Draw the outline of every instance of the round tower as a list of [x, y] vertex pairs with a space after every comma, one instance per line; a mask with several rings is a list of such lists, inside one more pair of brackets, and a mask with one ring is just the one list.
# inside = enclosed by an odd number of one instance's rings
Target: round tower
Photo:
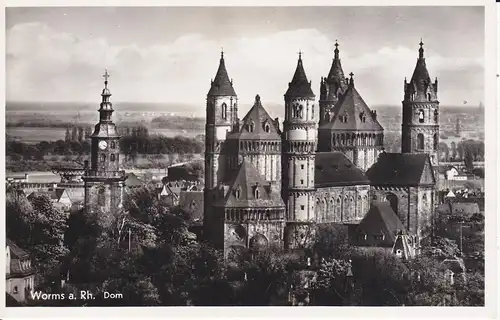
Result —
[[[420, 42], [419, 55], [414, 72], [409, 83], [405, 78], [404, 87], [403, 113], [402, 132], [402, 153], [428, 153], [436, 175], [438, 166], [439, 130], [439, 102], [437, 98], [438, 86], [438, 81], [432, 82], [427, 69], [424, 56], [423, 41]], [[435, 175], [436, 180], [439, 177]]]
[[283, 129], [283, 198], [287, 206], [287, 226], [285, 232], [285, 247], [292, 249], [306, 246], [311, 242], [314, 231], [312, 224], [315, 219], [315, 160], [317, 125], [317, 117], [314, 104], [315, 96], [311, 88], [311, 83], [307, 80], [300, 52], [295, 73], [284, 96], [285, 100], [285, 117]]
[[227, 133], [231, 132], [237, 123], [237, 96], [233, 87], [233, 84], [229, 77], [225, 66], [224, 53], [221, 51], [220, 63], [215, 77], [211, 82], [211, 86], [207, 96], [205, 139], [205, 177], [204, 200], [204, 224], [207, 232], [206, 236], [210, 237], [209, 233], [212, 229], [211, 224], [215, 218], [210, 215], [213, 205], [216, 200], [216, 193], [214, 192], [219, 184], [226, 178], [227, 170], [227, 158], [225, 154], [228, 153], [225, 145]]

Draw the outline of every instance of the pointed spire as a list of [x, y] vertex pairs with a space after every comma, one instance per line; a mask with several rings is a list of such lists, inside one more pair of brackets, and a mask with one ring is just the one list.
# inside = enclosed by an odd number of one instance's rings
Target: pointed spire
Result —
[[349, 75], [350, 77], [349, 82], [349, 86], [354, 86], [354, 82], [353, 75], [354, 75], [352, 71]]
[[422, 37], [419, 44], [420, 45], [419, 52], [419, 59], [425, 58], [424, 57], [424, 51], [423, 47], [424, 43], [422, 41]]
[[211, 87], [207, 95], [216, 96], [237, 96], [232, 85], [232, 81], [229, 77], [225, 66], [224, 53], [223, 49], [221, 47], [221, 54], [219, 66], [215, 78], [211, 82]]
[[302, 53], [303, 52], [299, 51], [299, 58], [297, 64], [296, 70], [293, 77], [291, 82], [289, 83], [289, 87], [285, 95], [288, 96], [309, 97], [313, 97], [315, 96], [311, 89], [311, 84], [308, 80], [304, 70], [302, 58]]
[[335, 60], [339, 60], [339, 51], [338, 47], [339, 45], [337, 40], [336, 39], [334, 54], [334, 58]]

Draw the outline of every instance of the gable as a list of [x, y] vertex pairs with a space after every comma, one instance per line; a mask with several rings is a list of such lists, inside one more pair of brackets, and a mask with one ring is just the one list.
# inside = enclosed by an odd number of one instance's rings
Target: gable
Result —
[[427, 158], [424, 165], [420, 179], [420, 184], [424, 184], [422, 185], [429, 184], [435, 184], [435, 180], [434, 173], [432, 169], [432, 166], [429, 158], [427, 156]]

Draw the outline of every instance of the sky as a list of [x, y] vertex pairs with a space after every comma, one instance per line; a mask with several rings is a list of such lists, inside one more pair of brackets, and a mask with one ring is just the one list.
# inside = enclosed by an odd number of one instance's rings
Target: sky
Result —
[[340, 55], [345, 75], [353, 71], [356, 88], [368, 105], [401, 105], [404, 77], [410, 79], [418, 56], [418, 43], [423, 39], [427, 64], [431, 79], [437, 77], [439, 82], [438, 97], [442, 105], [461, 106], [465, 101], [476, 106], [484, 97], [484, 7], [391, 7], [140, 7], [6, 8], [6, 101], [75, 102], [99, 102], [105, 68], [110, 73], [109, 86], [113, 94], [112, 101], [140, 102], [172, 102], [204, 105], [207, 93], [218, 66], [222, 47], [228, 72], [233, 81], [240, 104], [251, 104], [256, 94], [260, 95], [263, 103], [283, 103], [283, 96], [296, 68], [298, 52], [302, 51], [305, 71], [318, 97], [320, 78], [327, 75], [332, 61], [335, 41], [339, 42]]

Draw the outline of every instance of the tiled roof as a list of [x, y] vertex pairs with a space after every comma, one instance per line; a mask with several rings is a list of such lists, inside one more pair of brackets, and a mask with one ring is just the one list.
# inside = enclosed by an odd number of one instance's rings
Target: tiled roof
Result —
[[435, 91], [434, 85], [431, 81], [429, 73], [427, 69], [425, 60], [424, 55], [423, 42], [420, 43], [419, 56], [412, 77], [409, 83], [407, 83], [406, 91], [412, 93], [416, 93], [415, 97], [413, 101], [417, 101], [424, 102], [428, 101], [427, 93], [427, 89], [430, 89], [430, 93]]
[[232, 83], [228, 75], [225, 65], [224, 57], [222, 52], [220, 60], [220, 63], [215, 77], [211, 84], [211, 87], [208, 93], [209, 96], [236, 96]]
[[[370, 109], [355, 88], [353, 79], [351, 78], [350, 83], [347, 89], [333, 108], [333, 116], [332, 121], [323, 126], [332, 130], [337, 130], [368, 131], [383, 131], [383, 128], [378, 121], [372, 114]], [[344, 116], [348, 117], [345, 122], [341, 121]]]
[[203, 191], [181, 191], [180, 194], [179, 205], [181, 209], [185, 212], [189, 213], [191, 217], [194, 221], [199, 221], [203, 219], [204, 201], [204, 196]]
[[7, 246], [9, 246], [11, 254], [11, 258], [25, 258], [29, 257], [29, 253], [22, 249], [16, 244], [11, 240], [7, 238], [6, 243]]
[[48, 197], [50, 199], [54, 201], [60, 201], [66, 190], [63, 188], [57, 188], [49, 190], [45, 191], [44, 190], [36, 191], [35, 191], [28, 195], [28, 200], [30, 200], [34, 198], [35, 197], [44, 195]]
[[[224, 202], [224, 207], [245, 208], [272, 208], [284, 208], [284, 203], [278, 191], [278, 190], [271, 188], [269, 183], [262, 178], [256, 168], [248, 160], [243, 159], [236, 176], [230, 185], [228, 192], [225, 197]], [[258, 198], [255, 197], [255, 190], [258, 189]]]
[[[272, 118], [269, 115], [262, 105], [259, 97], [261, 96], [257, 95], [253, 106], [242, 120], [242, 125], [239, 132], [231, 133], [228, 137], [228, 139], [262, 140], [282, 140]], [[252, 124], [253, 132], [250, 128]], [[269, 132], [265, 132], [267, 127]]]
[[334, 52], [334, 57], [328, 76], [324, 79], [329, 88], [327, 97], [325, 98], [328, 100], [335, 100], [338, 98], [338, 94], [344, 93], [347, 88], [347, 82], [343, 70], [339, 56], [338, 44], [336, 42], [336, 48]]
[[143, 185], [143, 182], [133, 173], [127, 173], [126, 175], [125, 186], [128, 187], [139, 187]]
[[[405, 230], [403, 225], [391, 207], [389, 202], [373, 201], [368, 212], [360, 223], [357, 229], [359, 234], [363, 234], [367, 235], [366, 243], [362, 245], [386, 245], [392, 247], [395, 241], [397, 233]], [[374, 239], [376, 235], [383, 235], [386, 237], [382, 240]]]
[[308, 80], [304, 70], [302, 60], [300, 56], [298, 61], [296, 70], [291, 82], [289, 83], [289, 87], [284, 96], [293, 97], [307, 97], [314, 98], [315, 96], [311, 88], [311, 84]]
[[[412, 186], [420, 185], [426, 164], [430, 164], [429, 156], [425, 153], [412, 154], [408, 153], [384, 153], [386, 152], [380, 154], [378, 160], [374, 163], [372, 167], [367, 170], [366, 174], [373, 185], [398, 185], [403, 186], [414, 185]], [[430, 174], [432, 174], [432, 170], [430, 170]]]
[[358, 185], [368, 185], [370, 182], [365, 174], [357, 167], [341, 152], [327, 152], [323, 153], [316, 153], [315, 162], [315, 184], [316, 188], [335, 186]]

